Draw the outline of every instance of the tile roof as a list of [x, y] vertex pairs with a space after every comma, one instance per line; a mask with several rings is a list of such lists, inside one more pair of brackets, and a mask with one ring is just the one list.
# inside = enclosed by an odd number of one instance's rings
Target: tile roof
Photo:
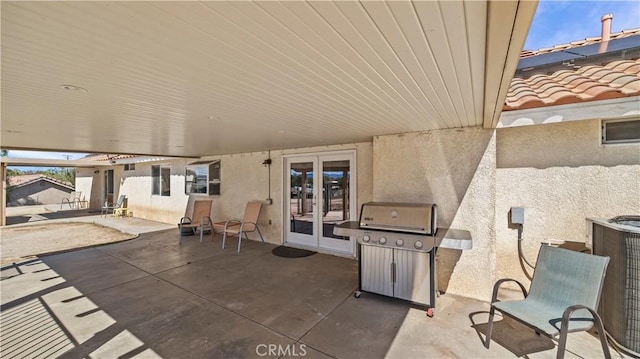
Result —
[[[640, 60], [637, 55], [628, 55], [624, 60], [611, 58], [607, 62], [604, 58], [598, 59], [599, 63], [588, 63], [572, 68], [548, 68], [549, 73], [536, 73], [528, 74], [518, 71], [512, 80], [503, 107], [503, 111], [517, 110], [602, 100], [625, 97], [640, 96]], [[522, 50], [520, 59], [577, 48], [602, 42], [601, 35], [537, 50]], [[620, 31], [610, 34], [610, 40], [621, 39], [637, 35], [640, 43], [640, 28]]]
[[41, 174], [26, 174], [28, 175], [11, 176], [7, 176], [7, 185], [9, 186], [13, 186], [18, 185], [38, 179], [45, 176]]
[[[583, 40], [574, 41], [569, 43], [562, 44], [556, 45], [552, 47], [547, 48], [543, 48], [536, 50], [522, 50], [521, 52], [520, 59], [525, 58], [553, 52], [565, 50], [569, 49], [593, 44], [601, 42], [601, 35], [596, 37], [590, 37]], [[610, 40], [614, 40], [636, 35], [640, 35], [640, 28], [635, 29], [630, 29], [610, 34]]]
[[537, 74], [530, 77], [513, 77], [502, 111], [515, 110], [610, 99], [634, 96], [640, 96], [640, 59], [614, 61], [601, 65], [591, 65], [583, 66], [577, 69], [569, 69], [557, 71], [551, 74]]
[[84, 160], [97, 161], [105, 161], [116, 160], [127, 159], [131, 158], [138, 157], [137, 155], [126, 155], [118, 154], [120, 155], [112, 154], [91, 154], [83, 158]]
[[42, 174], [25, 174], [27, 175], [9, 176], [7, 178], [8, 186], [13, 187], [19, 187], [23, 186], [42, 180], [48, 181], [59, 185], [67, 187], [73, 190], [74, 186], [72, 183], [55, 179]]

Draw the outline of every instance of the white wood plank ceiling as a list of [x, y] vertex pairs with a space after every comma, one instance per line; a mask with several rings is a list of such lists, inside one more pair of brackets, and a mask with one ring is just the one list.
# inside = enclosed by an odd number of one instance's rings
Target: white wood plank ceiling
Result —
[[[150, 154], [172, 156], [197, 156], [368, 141], [375, 135], [482, 125], [493, 127], [509, 83], [536, 6], [529, 2], [442, 1], [336, 2], [1, 2], [2, 89], [1, 147], [113, 153]], [[79, 86], [81, 90], [65, 90], [63, 85]]]

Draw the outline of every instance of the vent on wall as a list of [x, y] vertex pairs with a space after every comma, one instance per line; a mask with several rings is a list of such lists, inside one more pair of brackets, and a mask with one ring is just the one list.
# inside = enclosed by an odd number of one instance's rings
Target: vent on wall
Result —
[[602, 120], [601, 131], [601, 136], [602, 144], [615, 144], [636, 143], [640, 143], [640, 117], [634, 117], [632, 118]]

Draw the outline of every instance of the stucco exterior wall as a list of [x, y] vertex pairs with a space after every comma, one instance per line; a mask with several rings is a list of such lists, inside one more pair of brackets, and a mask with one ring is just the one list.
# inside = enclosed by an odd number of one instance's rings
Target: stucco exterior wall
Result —
[[[230, 219], [242, 219], [246, 202], [254, 200], [266, 201], [269, 195], [269, 171], [262, 163], [269, 155], [266, 151], [250, 153], [203, 157], [202, 160], [221, 160], [221, 194], [213, 196], [185, 194], [185, 168], [192, 160], [181, 159], [154, 163], [136, 163], [135, 171], [124, 171], [122, 166], [94, 169], [78, 169], [76, 176], [77, 189], [90, 194], [91, 207], [99, 209], [102, 204], [102, 195], [105, 170], [114, 168], [115, 198], [121, 194], [127, 195], [128, 208], [136, 217], [174, 224], [182, 217], [190, 213], [195, 199], [212, 199], [212, 218], [215, 222]], [[285, 155], [352, 150], [356, 150], [357, 178], [357, 211], [361, 204], [372, 199], [372, 143], [363, 143], [271, 151], [271, 196], [273, 204], [264, 204], [259, 221], [260, 227], [265, 240], [272, 243], [281, 244], [283, 240], [282, 224], [283, 202], [283, 159]], [[151, 165], [171, 165], [171, 196], [151, 195], [152, 188]], [[250, 238], [257, 239], [257, 234], [249, 234]]]
[[96, 183], [95, 179], [98, 175], [97, 173], [93, 173], [98, 170], [94, 168], [77, 168], [76, 171], [76, 179], [75, 184], [76, 192], [80, 194], [80, 199], [87, 202], [90, 208], [100, 208], [100, 200], [97, 194], [93, 193], [96, 191]]
[[[263, 161], [269, 157], [268, 151], [220, 156], [203, 157], [202, 159], [221, 160], [221, 196], [214, 196], [213, 217], [215, 221], [221, 221], [232, 218], [238, 219], [242, 218], [247, 201], [256, 200], [265, 201], [269, 195], [269, 175], [268, 168], [262, 165]], [[352, 150], [356, 149], [357, 179], [357, 195], [358, 211], [361, 204], [372, 199], [372, 143], [358, 143], [352, 144], [292, 149], [272, 151], [270, 155], [272, 160], [271, 171], [271, 197], [273, 201], [272, 205], [264, 204], [258, 224], [266, 241], [272, 243], [279, 244], [283, 243], [283, 211], [284, 195], [283, 191], [284, 159], [286, 155]], [[250, 238], [257, 239], [257, 234], [250, 234]]]
[[624, 214], [640, 214], [640, 144], [600, 146], [600, 120], [591, 120], [564, 123], [497, 129], [496, 216], [496, 273], [498, 277], [510, 277], [527, 280], [518, 263], [517, 250], [517, 230], [508, 228], [508, 211], [513, 206], [523, 207], [525, 216], [523, 231], [523, 253], [530, 262], [534, 262], [541, 242], [553, 239], [585, 243], [586, 217], [611, 217]]
[[60, 204], [63, 198], [69, 198], [72, 190], [44, 180], [41, 180], [24, 186], [12, 188], [8, 196], [9, 206], [35, 205], [50, 204]]
[[[579, 242], [585, 241], [585, 218], [640, 213], [640, 144], [600, 146], [600, 121], [594, 120], [488, 130], [481, 127], [420, 132], [375, 137], [372, 143], [364, 143], [271, 151], [271, 205], [265, 204], [259, 222], [266, 241], [281, 245], [283, 238], [283, 156], [298, 154], [356, 150], [357, 176], [357, 210], [367, 201], [433, 202], [438, 205], [439, 226], [470, 230], [473, 238], [473, 249], [464, 251], [441, 249], [437, 253], [438, 290], [488, 301], [496, 278], [510, 277], [527, 281], [518, 259], [517, 230], [508, 227], [508, 211], [513, 206], [525, 208], [524, 255], [534, 262], [540, 243], [550, 238]], [[125, 193], [129, 199], [129, 208], [135, 216], [173, 224], [190, 211], [194, 200], [208, 198], [213, 199], [212, 218], [216, 221], [242, 217], [246, 201], [267, 199], [269, 170], [261, 163], [270, 155], [265, 151], [203, 158], [221, 161], [221, 194], [217, 196], [184, 195], [184, 167], [192, 161], [182, 159], [165, 162], [171, 166], [171, 197], [152, 196], [151, 164], [137, 163], [135, 171], [124, 172], [121, 166], [115, 166], [116, 195]], [[91, 193], [90, 199], [93, 209], [101, 206], [104, 169], [78, 169], [76, 187], [84, 195]]]
[[152, 195], [151, 163], [137, 163], [135, 171], [124, 171], [123, 166], [119, 165], [107, 167], [93, 168], [81, 168], [76, 171], [76, 191], [82, 191], [82, 195], [90, 204], [90, 208], [100, 209], [104, 202], [104, 173], [108, 170], [114, 170], [114, 201], [122, 194], [127, 196], [127, 207], [136, 217], [168, 223], [178, 223], [179, 219], [185, 215], [189, 198], [184, 192], [184, 167], [187, 161], [183, 159], [154, 163], [152, 165], [171, 165], [171, 196], [164, 196]]
[[[181, 217], [192, 212], [186, 208], [189, 203], [189, 196], [185, 194], [185, 184], [184, 173], [187, 160], [180, 159], [154, 163], [136, 163], [134, 171], [124, 171], [120, 165], [114, 173], [115, 188], [115, 198], [122, 194], [127, 196], [127, 208], [136, 217], [148, 219], [177, 225]], [[152, 184], [151, 165], [170, 165], [170, 196], [152, 195]]]
[[378, 201], [425, 202], [437, 203], [438, 209], [438, 226], [470, 230], [473, 238], [473, 249], [464, 251], [439, 249], [437, 253], [437, 271], [438, 290], [486, 300], [490, 295], [494, 277], [495, 257], [494, 239], [495, 175], [495, 140], [494, 131], [476, 127], [470, 128], [432, 131], [375, 137], [373, 144], [373, 199]]

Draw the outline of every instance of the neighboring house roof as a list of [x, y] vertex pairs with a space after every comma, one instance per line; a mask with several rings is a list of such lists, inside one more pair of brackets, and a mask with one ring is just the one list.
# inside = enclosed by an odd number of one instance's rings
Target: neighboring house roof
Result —
[[27, 174], [29, 175], [9, 176], [8, 179], [8, 186], [10, 187], [17, 188], [25, 186], [42, 180], [47, 181], [60, 186], [65, 187], [73, 191], [75, 189], [74, 185], [68, 182], [58, 180], [47, 176], [42, 174]]
[[[563, 44], [554, 45], [553, 47], [543, 48], [536, 50], [522, 50], [521, 52], [520, 59], [538, 55], [554, 52], [565, 50], [569, 49], [593, 44], [601, 42], [602, 39], [601, 35], [596, 37], [590, 37], [583, 40], [574, 41], [569, 43]], [[640, 35], [640, 28], [635, 29], [630, 29], [610, 34], [610, 40], [614, 40], [636, 35]]]
[[137, 155], [133, 155], [113, 154], [91, 154], [86, 156], [82, 159], [94, 161], [112, 161], [132, 158], [135, 157], [140, 157]]
[[610, 99], [634, 96], [640, 95], [640, 59], [614, 61], [600, 65], [591, 65], [583, 66], [577, 69], [569, 69], [557, 71], [551, 74], [537, 74], [530, 77], [514, 77], [511, 82], [502, 111], [516, 110], [541, 107]]

